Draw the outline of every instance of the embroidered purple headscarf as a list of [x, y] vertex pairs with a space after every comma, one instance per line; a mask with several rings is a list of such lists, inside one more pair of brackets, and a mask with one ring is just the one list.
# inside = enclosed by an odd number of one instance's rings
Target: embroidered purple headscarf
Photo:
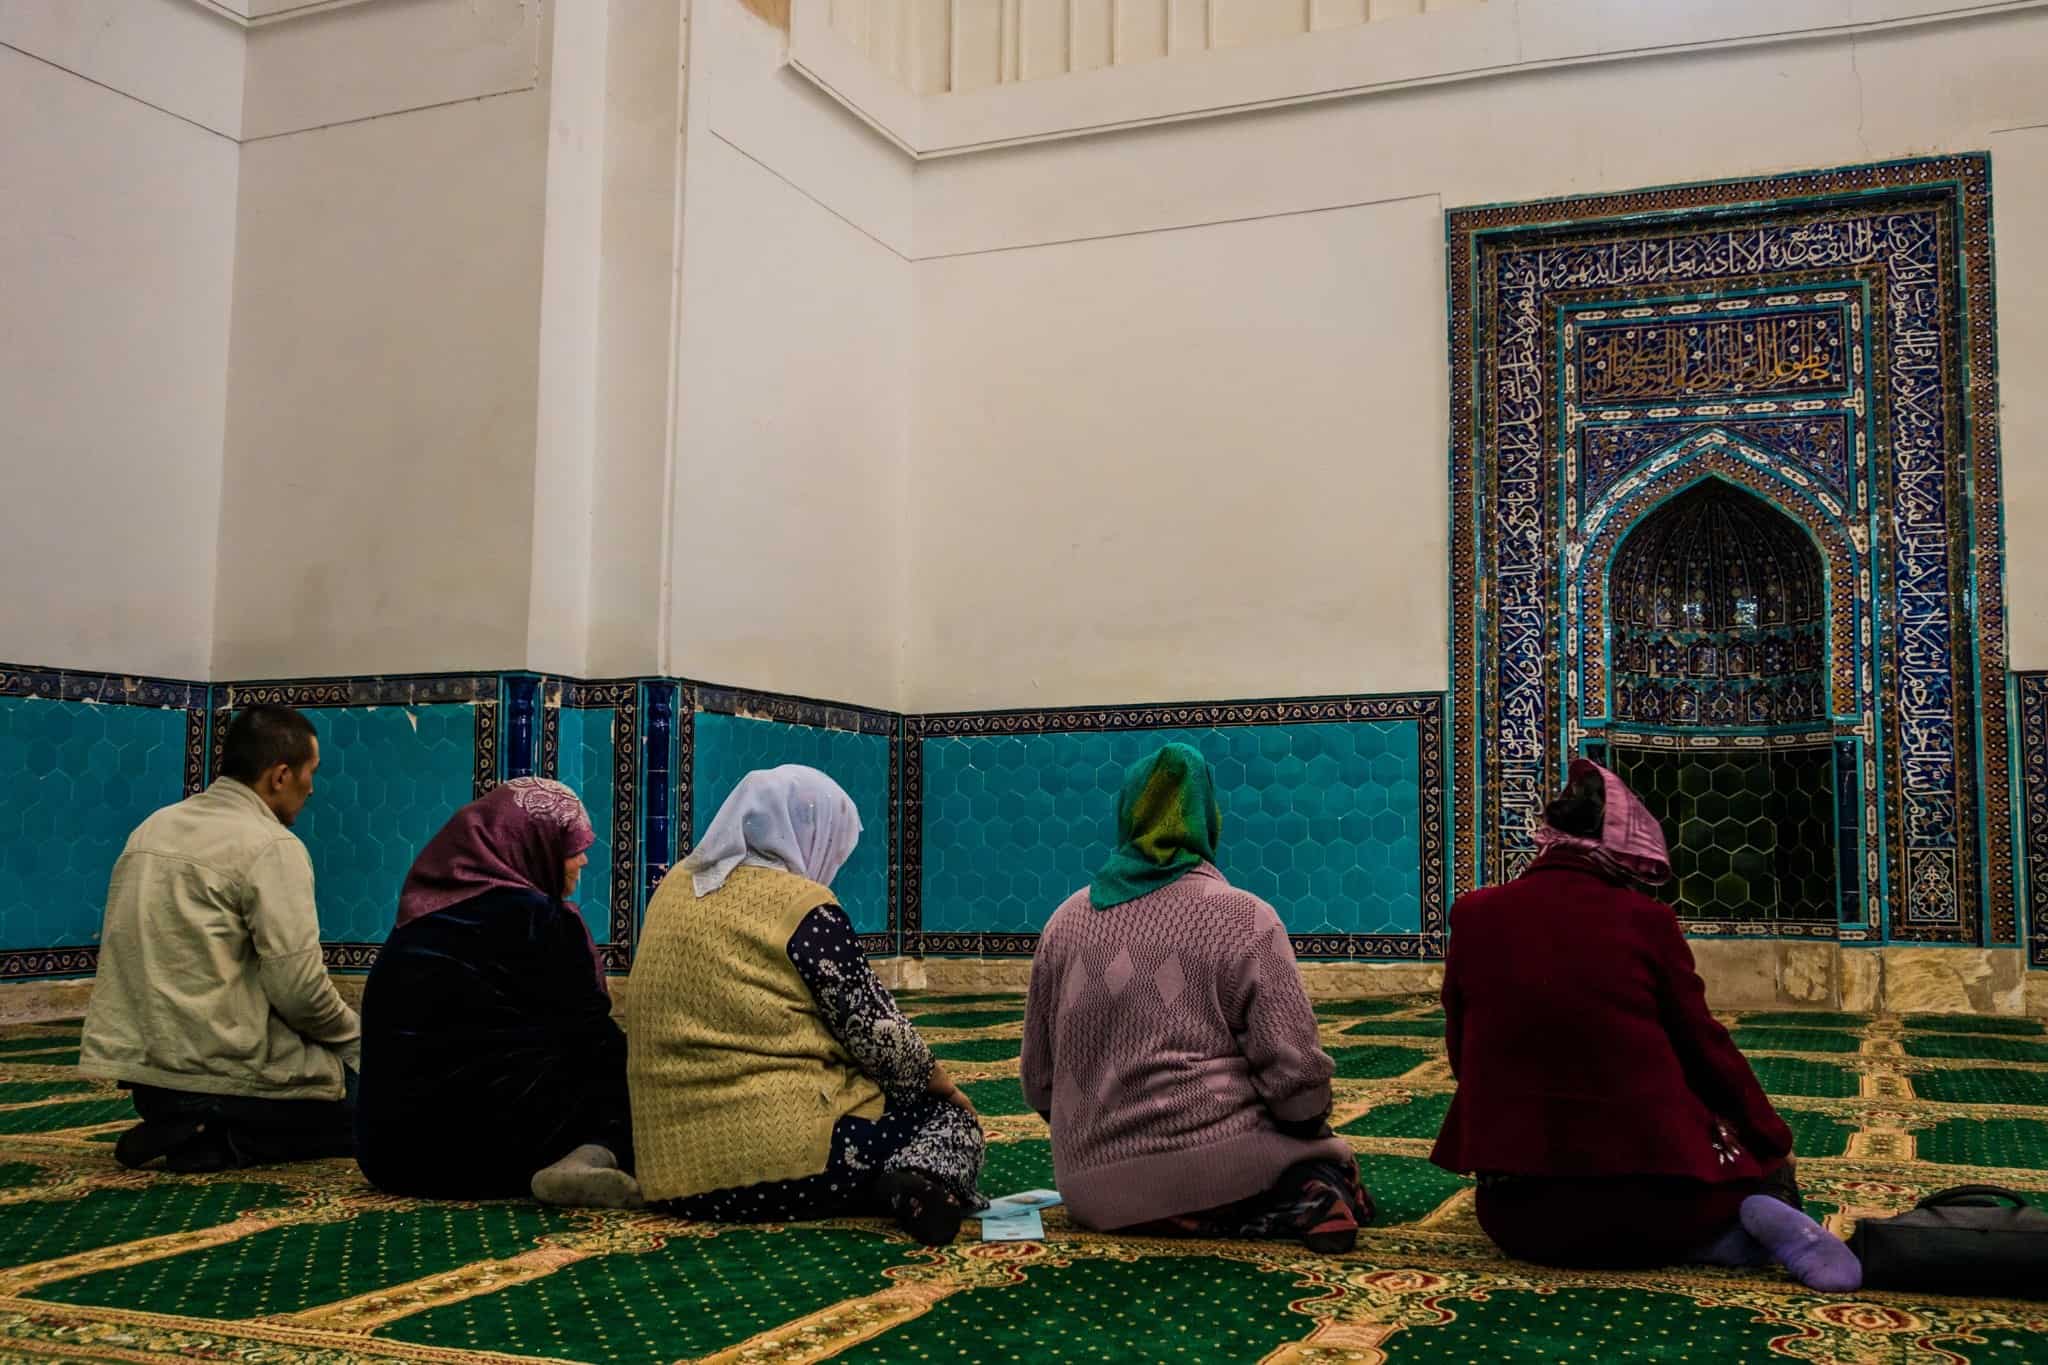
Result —
[[397, 926], [465, 901], [492, 889], [524, 889], [558, 900], [562, 897], [565, 862], [590, 848], [596, 839], [587, 812], [572, 790], [560, 782], [536, 777], [514, 778], [459, 810], [417, 856], [400, 891]]

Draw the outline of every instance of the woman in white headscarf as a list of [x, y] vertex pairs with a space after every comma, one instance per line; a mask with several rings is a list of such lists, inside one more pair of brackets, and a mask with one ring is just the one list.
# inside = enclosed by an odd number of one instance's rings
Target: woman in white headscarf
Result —
[[867, 965], [850, 922], [828, 887], [859, 841], [860, 821], [852, 799], [824, 773], [803, 766], [750, 773], [729, 796], [691, 855], [661, 885], [648, 908], [628, 987], [628, 1070], [639, 1181], [646, 1198], [684, 1217], [731, 1222], [789, 1221], [887, 1212], [928, 1246], [950, 1243], [965, 1212], [975, 1208], [985, 1140], [972, 1107]]

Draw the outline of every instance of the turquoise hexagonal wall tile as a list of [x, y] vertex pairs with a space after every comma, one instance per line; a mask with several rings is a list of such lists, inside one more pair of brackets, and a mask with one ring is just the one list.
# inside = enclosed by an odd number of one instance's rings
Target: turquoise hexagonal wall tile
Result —
[[0, 801], [0, 948], [82, 947], [98, 939], [111, 869], [133, 828], [155, 810], [183, 798], [185, 710], [11, 697], [0, 699], [0, 772], [9, 776], [5, 799]]
[[1170, 730], [933, 738], [923, 740], [923, 928], [929, 932], [1035, 933], [1063, 899], [1084, 885], [1111, 849], [1115, 797], [1125, 767], [1169, 741], [1197, 746], [1214, 764], [1224, 815], [1219, 864], [1232, 881], [1272, 902], [1292, 933], [1390, 934], [1419, 932], [1422, 922], [1419, 728], [1411, 721], [1393, 721]]
[[585, 804], [596, 835], [575, 899], [597, 943], [611, 941], [612, 878], [617, 859], [614, 844], [614, 713], [609, 709], [563, 708], [559, 714], [559, 779], [573, 788]]
[[319, 732], [322, 758], [315, 792], [294, 827], [309, 849], [314, 866], [322, 939], [331, 942], [381, 942], [391, 927], [403, 878], [419, 850], [473, 794], [474, 711], [467, 703], [414, 706], [322, 708], [308, 713]]
[[692, 828], [706, 830], [719, 807], [745, 774], [756, 769], [794, 763], [818, 768], [833, 777], [854, 800], [864, 828], [858, 847], [832, 885], [858, 933], [883, 933], [889, 928], [888, 872], [891, 828], [889, 792], [890, 740], [885, 736], [789, 724], [703, 711], [695, 716]]

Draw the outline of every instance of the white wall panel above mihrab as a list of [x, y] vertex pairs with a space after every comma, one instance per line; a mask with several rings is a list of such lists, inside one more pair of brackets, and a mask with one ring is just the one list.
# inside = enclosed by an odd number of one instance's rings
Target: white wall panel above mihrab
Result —
[[373, 0], [256, 25], [248, 31], [248, 66], [242, 117], [245, 137], [255, 139], [533, 88], [540, 81], [543, 7], [526, 0]]
[[0, 5], [0, 44], [231, 139], [240, 137], [243, 96], [244, 32], [236, 20], [188, 0], [5, 0]]

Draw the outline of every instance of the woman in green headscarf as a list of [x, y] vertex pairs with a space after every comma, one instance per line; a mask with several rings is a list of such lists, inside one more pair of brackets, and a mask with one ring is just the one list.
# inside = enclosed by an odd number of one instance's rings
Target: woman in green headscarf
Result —
[[1051, 1126], [1056, 1179], [1073, 1218], [1084, 1227], [1180, 1235], [1292, 1238], [1323, 1252], [1348, 1250], [1374, 1213], [1349, 1146], [1328, 1129], [1334, 1063], [1319, 1047], [1316, 1025], [1284, 927], [1271, 905], [1230, 885], [1215, 865], [1222, 816], [1209, 763], [1194, 747], [1175, 742], [1128, 769], [1117, 802], [1117, 846], [1090, 884], [1061, 906], [1042, 934], [1033, 967], [1020, 1069], [1025, 1096]]
[[1125, 771], [1117, 805], [1117, 847], [1090, 884], [1089, 901], [1095, 909], [1106, 910], [1167, 887], [1206, 864], [1213, 865], [1221, 830], [1221, 811], [1210, 766], [1198, 749], [1184, 743], [1172, 743]]

